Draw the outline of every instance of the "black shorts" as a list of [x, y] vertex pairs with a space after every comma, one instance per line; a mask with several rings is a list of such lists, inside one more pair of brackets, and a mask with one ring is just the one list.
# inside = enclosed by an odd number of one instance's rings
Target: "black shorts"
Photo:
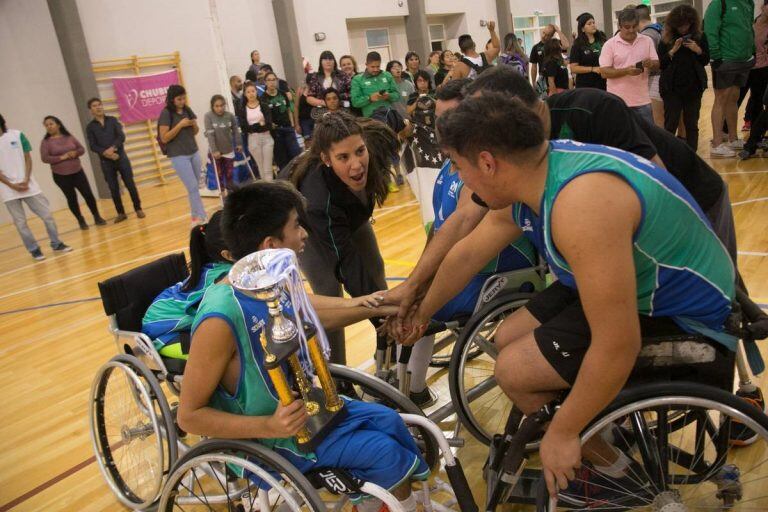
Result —
[[[591, 343], [591, 331], [576, 291], [557, 281], [543, 291], [534, 296], [524, 307], [542, 324], [534, 332], [534, 337], [541, 352], [550, 364], [565, 381], [572, 385], [575, 381], [585, 354]], [[642, 337], [658, 337], [684, 334], [683, 330], [670, 318], [639, 315], [641, 332]]]

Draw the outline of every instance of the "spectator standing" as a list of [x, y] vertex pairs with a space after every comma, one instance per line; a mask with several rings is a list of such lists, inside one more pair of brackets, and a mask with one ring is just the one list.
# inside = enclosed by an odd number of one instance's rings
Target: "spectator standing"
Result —
[[365, 72], [356, 76], [352, 79], [351, 94], [352, 106], [361, 109], [363, 117], [369, 117], [378, 108], [392, 105], [399, 100], [400, 92], [391, 74], [381, 70], [381, 55], [374, 51], [368, 53], [366, 59], [366, 68]]
[[313, 107], [324, 107], [323, 94], [325, 90], [332, 87], [338, 91], [341, 99], [344, 106], [349, 106], [350, 99], [351, 77], [347, 74], [339, 69], [334, 54], [330, 51], [325, 50], [321, 53], [319, 61], [318, 72], [310, 75], [307, 80], [308, 89], [307, 98], [307, 102]]
[[350, 55], [343, 55], [339, 60], [339, 67], [343, 73], [347, 75], [350, 79], [358, 74], [357, 64], [355, 58]]
[[764, 0], [760, 15], [756, 18], [753, 26], [755, 41], [755, 65], [750, 72], [748, 79], [748, 85], [750, 94], [750, 98], [747, 104], [745, 112], [745, 126], [742, 131], [749, 131], [751, 124], [758, 116], [762, 110], [762, 98], [768, 84], [768, 0]]
[[420, 57], [417, 53], [413, 51], [408, 51], [405, 56], [405, 68], [403, 71], [403, 78], [415, 84], [415, 77], [416, 73], [420, 70]]
[[528, 68], [529, 64], [528, 59], [520, 45], [517, 36], [511, 32], [505, 35], [503, 42], [503, 49], [498, 59], [498, 65], [510, 66], [528, 80]]
[[[704, 15], [704, 31], [709, 45], [715, 98], [711, 114], [713, 136], [710, 158], [731, 158], [736, 156], [736, 150], [743, 148], [743, 142], [738, 139], [738, 129], [737, 125], [739, 89], [747, 83], [749, 72], [755, 63], [754, 54], [754, 34], [752, 22], [753, 4], [751, 0], [712, 0]], [[723, 119], [727, 124], [728, 131], [727, 140], [723, 133]]]
[[540, 42], [534, 45], [531, 50], [529, 59], [530, 67], [530, 74], [531, 82], [537, 90], [546, 90], [546, 83], [536, 86], [539, 79], [539, 68], [543, 55], [544, 44], [548, 40], [553, 38], [557, 33], [563, 51], [570, 49], [570, 44], [567, 38], [557, 25], [549, 24], [541, 30], [541, 38]]
[[391, 74], [396, 84], [399, 91], [398, 100], [392, 104], [392, 108], [398, 111], [404, 118], [407, 117], [406, 111], [406, 107], [410, 95], [416, 91], [413, 82], [404, 79], [402, 65], [399, 61], [393, 60], [388, 63], [385, 70]]
[[575, 88], [590, 87], [606, 90], [606, 81], [600, 74], [600, 65], [599, 60], [602, 48], [606, 41], [606, 35], [597, 28], [594, 18], [590, 13], [582, 13], [577, 19], [577, 30], [578, 34], [572, 46], [569, 59], [570, 72], [575, 76]]
[[176, 173], [186, 188], [191, 212], [192, 225], [205, 224], [207, 217], [199, 191], [202, 163], [195, 137], [199, 130], [197, 122], [197, 116], [187, 104], [186, 91], [181, 85], [173, 84], [168, 89], [166, 100], [166, 106], [161, 113], [158, 121], [159, 137], [166, 146], [166, 153], [169, 158]]
[[271, 182], [274, 178], [272, 166], [274, 147], [274, 140], [270, 132], [273, 126], [270, 109], [264, 109], [258, 97], [256, 84], [247, 81], [244, 87], [244, 95], [245, 99], [243, 109], [238, 117], [242, 120], [242, 131], [248, 134], [248, 148], [255, 161], [262, 179]]
[[236, 112], [238, 111], [243, 100], [243, 82], [242, 78], [237, 75], [232, 75], [229, 80], [232, 99], [232, 103], [234, 111]]
[[82, 168], [80, 157], [85, 153], [85, 149], [75, 137], [71, 135], [58, 118], [54, 116], [46, 116], [43, 123], [47, 132], [40, 146], [40, 154], [43, 162], [50, 164], [53, 175], [53, 180], [65, 195], [69, 209], [77, 220], [81, 230], [87, 230], [88, 226], [80, 210], [77, 194], [78, 190], [92, 213], [96, 225], [106, 225], [106, 221], [101, 217], [87, 177]]
[[[638, 4], [635, 9], [638, 12], [640, 33], [649, 37], [653, 40], [657, 55], [659, 54], [659, 46], [662, 36], [662, 26], [658, 23], [652, 23], [649, 6], [644, 4]], [[664, 108], [662, 99], [659, 88], [659, 84], [661, 72], [660, 70], [649, 71], [649, 93], [654, 121], [657, 126], [664, 127]]]
[[253, 50], [250, 55], [251, 64], [245, 74], [246, 80], [255, 82], [258, 80], [258, 76], [261, 66], [260, 52], [257, 50]]
[[294, 128], [293, 105], [284, 93], [278, 90], [278, 77], [271, 72], [266, 75], [266, 91], [261, 97], [261, 106], [263, 111], [268, 112], [272, 122], [272, 128], [271, 132], [274, 142], [274, 160], [279, 170], [283, 168], [289, 161], [300, 154], [301, 150], [297, 141], [296, 133]]
[[133, 178], [132, 167], [124, 148], [126, 138], [120, 122], [114, 117], [105, 115], [102, 102], [99, 98], [91, 98], [87, 104], [93, 118], [86, 128], [86, 133], [90, 149], [99, 155], [101, 168], [110, 190], [117, 214], [114, 222], [118, 223], [127, 219], [122, 201], [118, 179], [119, 174], [131, 198], [137, 217], [142, 219], [146, 216], [142, 209], [139, 194]]
[[[312, 111], [313, 107], [307, 102], [307, 95], [309, 90], [307, 85], [303, 84], [298, 88], [296, 92], [298, 99], [296, 107], [296, 118], [298, 122], [296, 126], [296, 132], [304, 137], [305, 141], [310, 139], [312, 135], [314, 124], [314, 120], [312, 116]], [[306, 76], [309, 78], [310, 74]]]
[[210, 102], [211, 110], [204, 115], [204, 132], [208, 142], [210, 152], [215, 164], [221, 193], [224, 197], [233, 187], [233, 175], [235, 151], [241, 152], [243, 147], [239, 144], [242, 140], [242, 135], [239, 123], [235, 115], [227, 110], [224, 96], [216, 94], [212, 97]]
[[441, 51], [432, 51], [429, 55], [427, 65], [425, 69], [430, 76], [432, 83], [433, 89], [436, 85], [434, 79], [435, 75], [440, 68], [440, 61]]
[[699, 14], [693, 7], [686, 5], [675, 6], [666, 18], [663, 36], [659, 48], [661, 70], [660, 89], [664, 107], [664, 128], [674, 135], [679, 125], [679, 121], [682, 113], [686, 141], [690, 148], [697, 152], [699, 135], [698, 124], [703, 92], [707, 85], [707, 78], [705, 68], [709, 61], [709, 51], [706, 38], [702, 32]]
[[440, 55], [440, 66], [439, 70], [435, 73], [434, 78], [435, 87], [440, 86], [444, 81], [446, 77], [451, 71], [456, 61], [456, 56], [452, 51], [448, 50], [444, 50]]
[[557, 39], [551, 38], [544, 45], [544, 50], [541, 62], [542, 68], [542, 75], [547, 79], [547, 94], [550, 96], [564, 91], [569, 89], [569, 80], [568, 71], [562, 55], [562, 49], [560, 43]]
[[6, 206], [25, 247], [36, 261], [43, 261], [45, 257], [28, 225], [23, 204], [44, 221], [51, 247], [56, 252], [68, 252], [73, 250], [60, 240], [57, 227], [50, 211], [49, 202], [32, 176], [31, 146], [26, 136], [18, 130], [8, 129], [4, 118], [0, 114], [0, 197]]
[[497, 34], [495, 30], [495, 21], [488, 21], [487, 25], [491, 40], [491, 47], [484, 52], [479, 54], [476, 50], [476, 45], [472, 38], [469, 34], [464, 34], [460, 36], [458, 41], [461, 54], [455, 63], [450, 75], [450, 79], [470, 78], [473, 79], [484, 70], [490, 67], [492, 62], [496, 59], [500, 52], [500, 42]]
[[633, 8], [628, 8], [619, 12], [618, 18], [619, 24], [619, 32], [607, 41], [603, 47], [599, 58], [601, 74], [607, 79], [607, 91], [616, 95], [623, 99], [626, 104], [651, 123], [654, 123], [648, 84], [648, 73], [653, 70], [659, 69], [659, 63], [653, 40], [646, 36], [638, 33], [639, 20], [637, 11]]

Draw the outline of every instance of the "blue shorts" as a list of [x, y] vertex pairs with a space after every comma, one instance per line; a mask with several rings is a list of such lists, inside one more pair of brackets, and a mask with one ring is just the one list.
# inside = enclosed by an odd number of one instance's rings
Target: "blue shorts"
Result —
[[[277, 447], [275, 451], [284, 457], [303, 473], [322, 468], [337, 468], [346, 470], [353, 476], [363, 481], [373, 483], [388, 490], [392, 490], [408, 480], [427, 480], [430, 471], [412, 436], [397, 412], [383, 405], [354, 400], [345, 399], [347, 415], [320, 444], [314, 451], [315, 460], [310, 460], [289, 450]], [[362, 496], [351, 496], [352, 501], [358, 501]]]
[[447, 322], [462, 314], [471, 314], [474, 310], [476, 304], [480, 293], [485, 282], [490, 276], [489, 274], [478, 274], [473, 278], [463, 290], [450, 301], [443, 306], [433, 317], [436, 321]]

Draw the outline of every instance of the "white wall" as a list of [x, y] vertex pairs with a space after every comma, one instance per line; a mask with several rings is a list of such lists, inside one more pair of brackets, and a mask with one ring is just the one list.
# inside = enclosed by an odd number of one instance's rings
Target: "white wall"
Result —
[[571, 24], [574, 32], [577, 32], [577, 23], [576, 19], [581, 13], [588, 12], [593, 15], [598, 29], [603, 30], [609, 37], [612, 32], [611, 28], [606, 29], [604, 22], [603, 9], [603, 4], [602, 0], [570, 0], [571, 10]]
[[[498, 21], [496, 9], [496, 4], [494, 0], [426, 0], [426, 14], [431, 24], [435, 16], [454, 15], [443, 19], [446, 23], [447, 49], [458, 50], [458, 36], [467, 33], [471, 35], [477, 46], [477, 51], [483, 51], [486, 43], [490, 37], [487, 28], [480, 25], [480, 20], [487, 21], [491, 20]], [[498, 34], [502, 39], [504, 34]]]
[[[404, 19], [401, 16], [396, 18], [353, 20], [347, 22], [347, 26], [350, 54], [353, 55], [358, 63], [359, 70], [362, 71], [368, 50], [367, 41], [365, 33], [366, 29], [376, 29], [387, 28], [389, 33], [390, 53], [390, 60], [397, 60], [404, 64], [404, 58], [406, 53], [409, 49], [407, 39]], [[382, 67], [386, 66], [388, 60], [386, 55], [382, 55]], [[339, 53], [335, 53], [337, 59], [344, 54]], [[313, 66], [317, 69], [317, 63], [313, 61]]]
[[511, 0], [510, 5], [513, 16], [531, 16], [535, 14], [535, 11], [539, 11], [544, 15], [558, 15], [559, 11], [558, 0], [538, 0], [534, 1], [528, 0]]
[[[50, 202], [53, 210], [66, 208], [66, 201], [60, 190], [53, 182], [49, 165], [42, 162], [39, 155], [39, 145], [45, 133], [42, 123], [42, 118], [49, 114], [59, 117], [71, 133], [83, 143], [85, 142], [84, 130], [79, 121], [72, 92], [48, 8], [45, 0], [2, 0], [0, 4], [0, 112], [5, 118], [9, 128], [18, 129], [25, 133], [32, 146], [33, 174]], [[82, 157], [81, 162], [95, 192], [95, 185], [88, 157]], [[5, 207], [0, 209], [0, 223], [11, 222]], [[90, 213], [85, 214], [90, 220]]]
[[[337, 59], [342, 55], [351, 53], [351, 46], [347, 31], [347, 21], [354, 22], [362, 22], [366, 19], [396, 17], [401, 19], [408, 14], [407, 1], [403, 1], [401, 7], [396, 0], [377, 1], [373, 0], [294, 0], [294, 6], [300, 45], [303, 57], [307, 58], [316, 72], [320, 53], [325, 50], [331, 50]], [[326, 33], [326, 39], [319, 42], [315, 41], [314, 34], [320, 32]], [[358, 59], [358, 67], [361, 71], [365, 63]]]

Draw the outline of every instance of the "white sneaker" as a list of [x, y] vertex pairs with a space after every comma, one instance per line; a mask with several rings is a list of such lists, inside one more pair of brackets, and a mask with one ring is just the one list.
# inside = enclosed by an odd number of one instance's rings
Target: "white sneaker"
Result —
[[735, 150], [740, 150], [744, 148], [744, 141], [740, 139], [735, 139], [735, 140], [728, 142], [727, 145], [730, 149]]
[[721, 143], [718, 147], [711, 147], [710, 152], [710, 158], [735, 158], [738, 154], [725, 143]]

